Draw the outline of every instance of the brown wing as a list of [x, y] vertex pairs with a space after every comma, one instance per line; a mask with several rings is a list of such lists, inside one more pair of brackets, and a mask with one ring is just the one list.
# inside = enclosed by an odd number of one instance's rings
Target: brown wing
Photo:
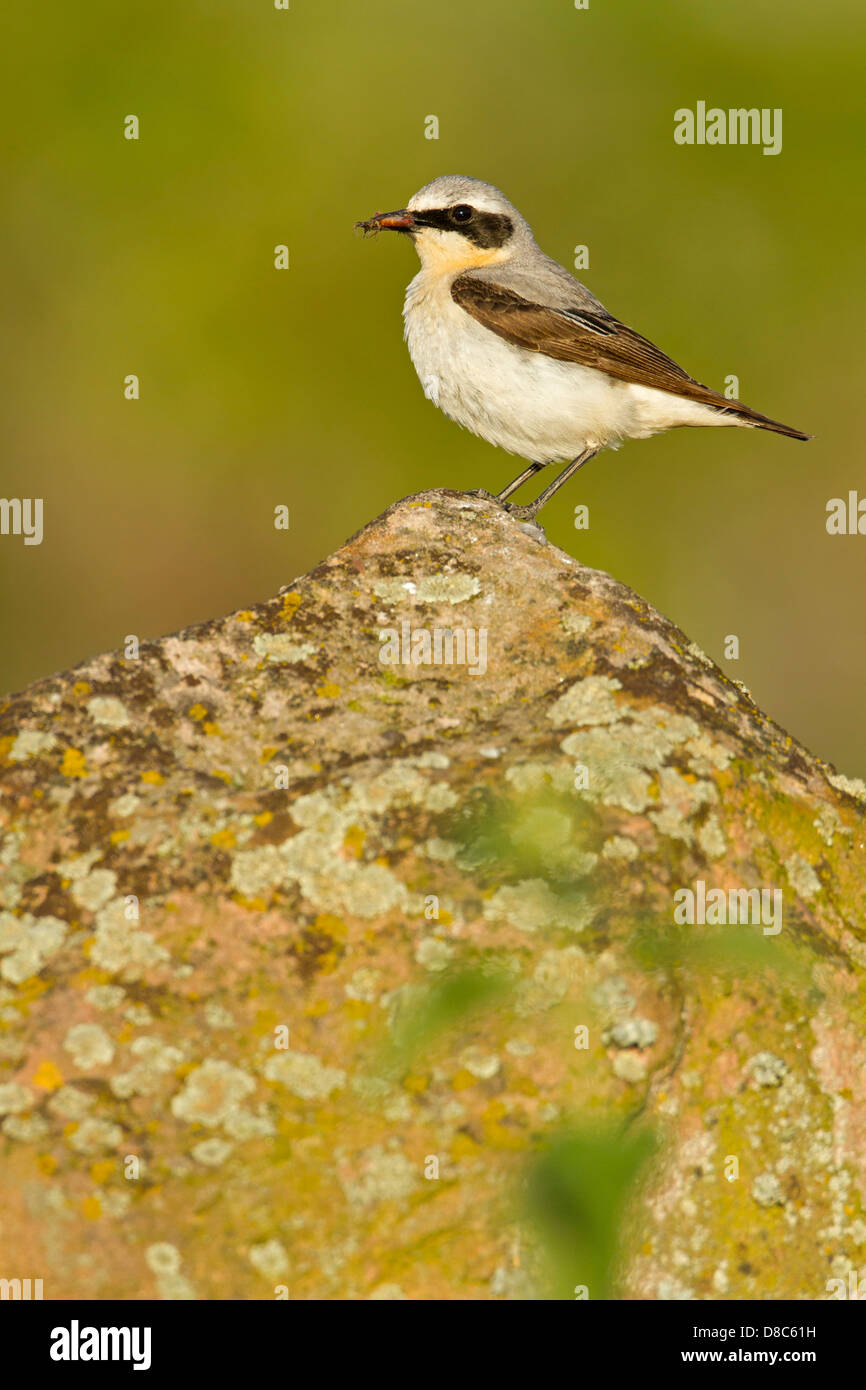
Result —
[[558, 309], [534, 303], [501, 286], [468, 273], [457, 276], [450, 291], [456, 303], [485, 327], [512, 344], [560, 360], [594, 368], [620, 380], [657, 389], [718, 408], [793, 437], [809, 438], [799, 432], [769, 419], [739, 401], [730, 400], [690, 377], [680, 366], [649, 341], [609, 315], [592, 314], [578, 308]]

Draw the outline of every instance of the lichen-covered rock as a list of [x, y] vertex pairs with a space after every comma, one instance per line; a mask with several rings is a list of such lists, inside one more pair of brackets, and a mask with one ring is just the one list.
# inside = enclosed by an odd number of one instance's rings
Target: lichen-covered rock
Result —
[[[2, 714], [0, 805], [0, 1244], [4, 1277], [42, 1276], [46, 1298], [504, 1298], [532, 1293], [536, 1258], [511, 1200], [524, 1163], [566, 1119], [590, 1114], [651, 1123], [664, 1142], [629, 1224], [618, 1284], [623, 1298], [827, 1298], [827, 1281], [866, 1265], [866, 881], [863, 787], [807, 754], [675, 628], [629, 590], [558, 551], [487, 498], [438, 492], [404, 500], [271, 601], [142, 647], [137, 660], [111, 652], [6, 701]], [[394, 1055], [387, 1046], [432, 986], [466, 966], [503, 975], [496, 1003]]]

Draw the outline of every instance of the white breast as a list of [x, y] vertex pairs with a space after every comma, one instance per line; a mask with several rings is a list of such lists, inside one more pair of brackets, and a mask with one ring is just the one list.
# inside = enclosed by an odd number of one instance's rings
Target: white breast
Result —
[[405, 334], [411, 358], [428, 398], [455, 421], [495, 445], [531, 461], [547, 463], [573, 458], [586, 448], [616, 442], [630, 433], [634, 421], [627, 386], [591, 369], [556, 361], [510, 344], [477, 322], [454, 302], [450, 293], [451, 276], [430, 275], [422, 270], [409, 285], [404, 308]]
[[678, 424], [735, 423], [711, 409], [653, 389], [633, 386], [588, 367], [562, 362], [512, 345], [477, 322], [451, 299], [450, 288], [453, 276], [421, 271], [409, 285], [404, 306], [405, 333], [410, 355], [427, 397], [454, 421], [497, 446], [531, 461], [547, 463], [572, 459], [585, 450], [651, 434]]

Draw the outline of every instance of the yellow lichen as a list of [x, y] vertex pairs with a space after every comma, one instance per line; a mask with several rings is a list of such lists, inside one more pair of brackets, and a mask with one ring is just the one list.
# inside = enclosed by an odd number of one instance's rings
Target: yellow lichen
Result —
[[73, 748], [67, 748], [64, 753], [61, 768], [62, 775], [68, 778], [83, 778], [88, 775], [84, 756], [81, 750]]
[[57, 1066], [51, 1060], [44, 1060], [38, 1066], [32, 1078], [32, 1085], [48, 1091], [54, 1090], [63, 1084], [64, 1078]]
[[210, 843], [215, 847], [219, 849], [230, 849], [235, 847], [237, 843], [235, 832], [230, 828], [225, 828], [216, 832], [210, 836]]
[[343, 848], [355, 858], [360, 858], [366, 837], [366, 832], [360, 827], [356, 825], [350, 825], [343, 840]]

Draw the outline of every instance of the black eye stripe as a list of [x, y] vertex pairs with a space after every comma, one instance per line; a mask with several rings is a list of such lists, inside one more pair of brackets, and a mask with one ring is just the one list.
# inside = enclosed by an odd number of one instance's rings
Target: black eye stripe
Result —
[[458, 233], [481, 249], [491, 249], [506, 245], [513, 232], [513, 222], [507, 215], [475, 209], [471, 218], [463, 222], [453, 220], [453, 208], [425, 209], [414, 212], [413, 216], [417, 226], [433, 228]]

